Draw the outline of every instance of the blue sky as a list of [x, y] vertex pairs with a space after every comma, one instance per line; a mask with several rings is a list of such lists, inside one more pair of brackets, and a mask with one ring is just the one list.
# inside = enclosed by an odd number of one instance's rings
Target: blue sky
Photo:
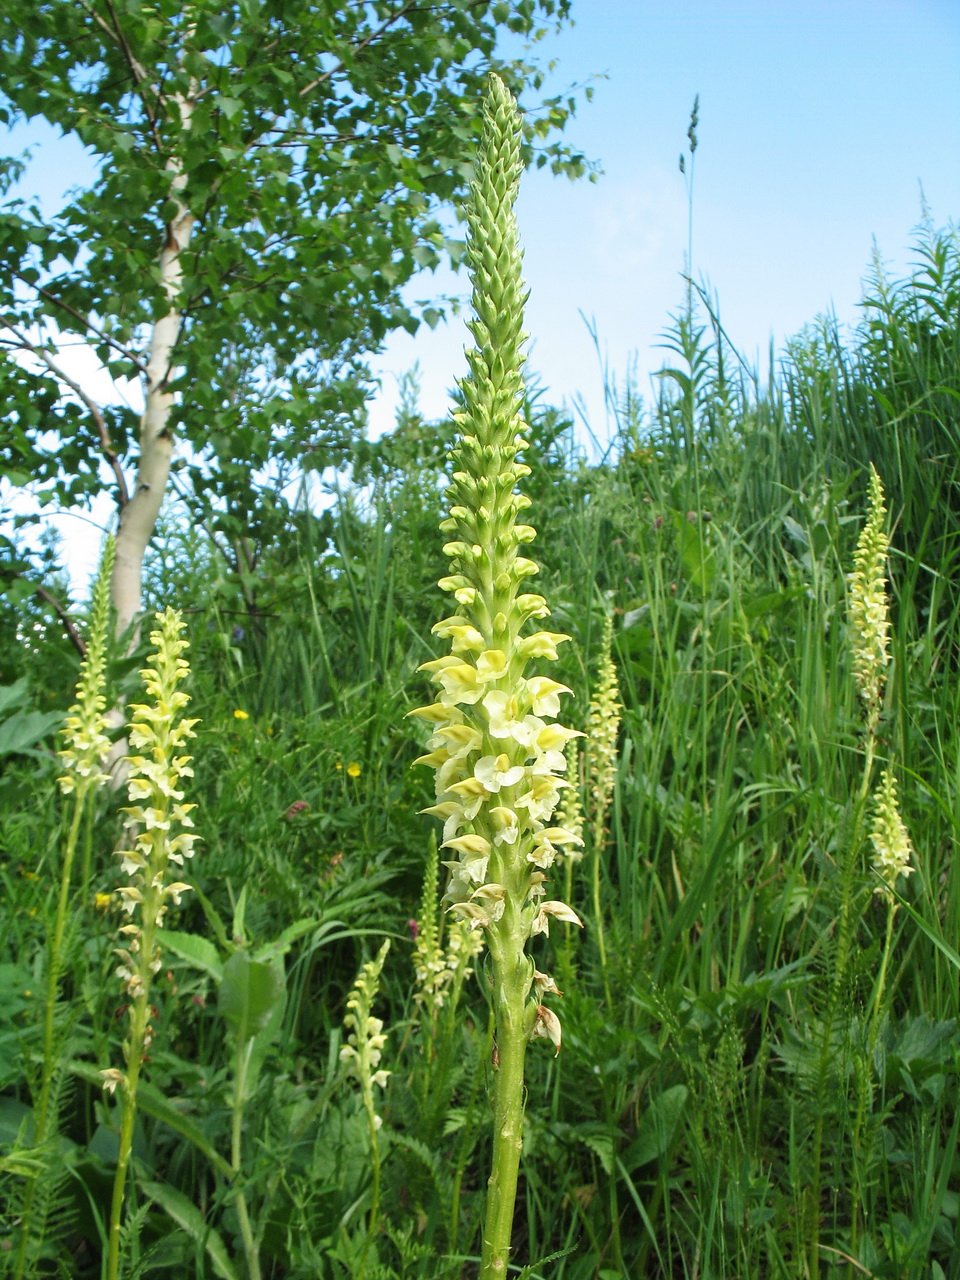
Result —
[[[575, 24], [542, 42], [540, 56], [557, 60], [551, 92], [575, 82], [594, 84], [594, 98], [568, 127], [568, 138], [604, 167], [595, 185], [533, 172], [524, 178], [518, 210], [530, 296], [526, 327], [531, 335], [530, 363], [553, 403], [581, 401], [594, 433], [606, 437], [601, 364], [582, 317], [594, 322], [608, 369], [620, 381], [633, 363], [642, 393], [664, 356], [655, 344], [683, 297], [682, 271], [687, 240], [687, 196], [678, 165], [695, 93], [700, 95], [699, 145], [695, 169], [693, 271], [718, 297], [724, 324], [743, 355], [765, 368], [770, 339], [778, 345], [818, 314], [833, 309], [842, 323], [853, 323], [874, 240], [894, 276], [907, 269], [911, 232], [921, 217], [921, 186], [935, 224], [945, 224], [960, 212], [960, 2], [950, 0], [573, 0]], [[395, 336], [374, 363], [384, 382], [370, 422], [376, 432], [391, 426], [398, 376], [420, 361], [423, 409], [429, 417], [443, 414], [452, 382], [464, 371], [462, 323], [435, 331]], [[21, 194], [38, 193], [48, 205], [87, 173], [81, 151], [51, 136], [26, 127], [7, 141], [8, 152], [40, 139]], [[410, 296], [424, 298], [434, 289], [466, 290], [465, 281], [440, 275], [416, 282]]]
[[[852, 323], [874, 240], [894, 276], [906, 269], [912, 230], [921, 217], [921, 185], [935, 223], [943, 224], [960, 214], [960, 5], [954, 0], [868, 0], [574, 0], [575, 25], [543, 45], [558, 62], [555, 83], [595, 79], [594, 102], [583, 107], [567, 134], [606, 170], [596, 185], [531, 173], [524, 180], [518, 210], [530, 299], [526, 326], [532, 337], [530, 362], [556, 402], [583, 397], [595, 432], [604, 434], [601, 366], [580, 313], [594, 321], [610, 370], [621, 380], [633, 360], [642, 392], [664, 357], [655, 344], [683, 296], [682, 272], [687, 241], [687, 197], [678, 165], [695, 93], [701, 97], [695, 174], [693, 272], [717, 294], [725, 326], [744, 356], [766, 367], [770, 339], [778, 344], [826, 310]], [[419, 351], [426, 409], [440, 414], [448, 385], [461, 370], [462, 331], [393, 341], [382, 368], [399, 374]]]

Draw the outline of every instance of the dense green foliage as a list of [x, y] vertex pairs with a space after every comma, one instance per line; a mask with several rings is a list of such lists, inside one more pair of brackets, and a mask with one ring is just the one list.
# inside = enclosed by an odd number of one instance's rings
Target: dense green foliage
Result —
[[[286, 511], [285, 489], [306, 473], [341, 464], [361, 429], [372, 380], [365, 358], [394, 330], [438, 323], [445, 301], [413, 302], [403, 289], [417, 274], [460, 259], [464, 248], [450, 210], [466, 193], [479, 126], [475, 105], [492, 66], [516, 92], [537, 96], [544, 79], [535, 55], [537, 41], [568, 19], [569, 0], [466, 0], [337, 3], [332, 0], [90, 0], [38, 0], [0, 8], [0, 125], [41, 119], [84, 146], [96, 175], [86, 190], [71, 190], [62, 208], [49, 212], [21, 199], [0, 204], [0, 476], [38, 486], [46, 500], [69, 506], [106, 490], [120, 508], [117, 572], [141, 556], [168, 484], [191, 504], [194, 518], [216, 533], [237, 574], [250, 573], [259, 541], [277, 539]], [[583, 157], [555, 139], [574, 108], [573, 97], [540, 98], [525, 117], [525, 159], [577, 177], [588, 167]], [[139, 583], [114, 586], [123, 626], [139, 606]], [[0, 199], [26, 165], [0, 157]], [[0, 574], [25, 569], [2, 539]], [[502, 56], [503, 37], [524, 43], [522, 56]], [[144, 393], [144, 413], [131, 405], [131, 383]]]
[[[919, 232], [914, 274], [897, 286], [872, 279], [860, 329], [845, 338], [821, 324], [794, 341], [765, 385], [743, 369], [710, 316], [682, 315], [668, 337], [675, 356], [652, 406], [622, 391], [615, 442], [599, 463], [579, 454], [570, 425], [532, 396], [529, 489], [552, 625], [573, 635], [556, 673], [577, 692], [570, 719], [585, 729], [607, 600], [616, 608], [614, 653], [623, 705], [615, 793], [599, 857], [609, 1000], [601, 977], [587, 861], [573, 868], [572, 902], [587, 925], [581, 937], [554, 927], [538, 962], [562, 987], [563, 1054], [531, 1048], [515, 1258], [550, 1280], [838, 1276], [942, 1280], [959, 1274], [960, 884], [952, 869], [960, 823], [957, 564], [960, 397], [960, 247], [955, 230]], [[154, 989], [157, 1031], [134, 1149], [137, 1186], [124, 1275], [244, 1276], [231, 1158], [236, 990], [225, 988], [237, 955], [285, 977], [263, 997], [252, 1081], [245, 1083], [242, 1182], [266, 1277], [457, 1280], [475, 1275], [488, 1146], [492, 1039], [482, 985], [472, 977], [438, 1009], [416, 997], [410, 920], [426, 921], [420, 895], [430, 844], [430, 781], [408, 767], [426, 736], [404, 713], [428, 699], [417, 665], [436, 653], [428, 630], [439, 615], [445, 425], [426, 425], [409, 402], [396, 434], [356, 453], [356, 474], [323, 514], [295, 511], [284, 538], [264, 549], [252, 611], [215, 548], [168, 515], [148, 570], [151, 605], [185, 608], [190, 622], [197, 828], [202, 838], [183, 899]], [[57, 1150], [30, 1150], [47, 928], [55, 910], [63, 832], [49, 737], [1, 760], [0, 1167], [4, 1240], [13, 1240], [26, 1177], [36, 1173], [45, 1228], [36, 1275], [96, 1276], [117, 1140], [115, 1110], [96, 1073], [119, 1058], [113, 915], [94, 896], [115, 886], [119, 799], [101, 791], [88, 829], [90, 880], [77, 882], [58, 1013]], [[869, 462], [881, 475], [890, 512], [891, 671], [877, 737], [877, 767], [893, 766], [916, 864], [895, 917], [879, 895], [856, 799], [864, 773], [864, 736], [846, 622], [847, 578], [865, 513]], [[392, 938], [374, 1007], [388, 1034], [381, 1064], [393, 1073], [379, 1094], [380, 1231], [370, 1239], [370, 1125], [340, 1051], [346, 999], [360, 966]], [[28, 675], [39, 710], [70, 704], [76, 664], [53, 632], [16, 638], [4, 614], [3, 682]], [[114, 665], [113, 689], [137, 702], [130, 662]], [[882, 993], [878, 977], [889, 918], [893, 941]]]

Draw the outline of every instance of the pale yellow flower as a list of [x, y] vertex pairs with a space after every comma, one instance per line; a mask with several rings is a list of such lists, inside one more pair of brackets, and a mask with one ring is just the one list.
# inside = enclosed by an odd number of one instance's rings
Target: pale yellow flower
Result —
[[871, 720], [876, 721], [889, 661], [888, 652], [889, 615], [886, 588], [886, 562], [889, 548], [886, 532], [886, 514], [883, 491], [879, 476], [871, 464], [870, 472], [868, 517], [859, 537], [854, 559], [854, 570], [849, 579], [849, 600], [848, 613], [855, 680]]
[[895, 903], [894, 890], [900, 877], [912, 874], [914, 869], [911, 865], [912, 845], [899, 811], [895, 779], [890, 770], [883, 770], [881, 782], [875, 798], [875, 808], [871, 839], [875, 853], [873, 865], [882, 882], [875, 892]]

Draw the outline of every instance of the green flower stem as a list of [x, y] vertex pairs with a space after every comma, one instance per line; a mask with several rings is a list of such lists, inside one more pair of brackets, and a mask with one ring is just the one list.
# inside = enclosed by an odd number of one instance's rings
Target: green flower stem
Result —
[[493, 1141], [492, 1166], [488, 1187], [479, 1280], [502, 1280], [506, 1275], [511, 1242], [522, 1140], [525, 1053], [530, 1034], [525, 1012], [526, 998], [522, 982], [515, 979], [525, 967], [522, 941], [505, 939], [506, 946], [497, 945], [490, 930], [489, 939], [495, 987], [499, 994], [496, 1004], [496, 1042], [498, 1058], [493, 1091]]
[[378, 1131], [379, 1127], [373, 1092], [372, 1076], [364, 1076], [361, 1088], [362, 1099], [367, 1117], [371, 1151], [371, 1204], [369, 1216], [367, 1242], [373, 1239], [380, 1227], [380, 1207], [381, 1161]]
[[[898, 904], [891, 901], [888, 910], [885, 939], [880, 970], [865, 1017], [867, 1032], [866, 1048], [867, 1060], [862, 1071], [858, 1071], [858, 1090], [857, 1105], [852, 1129], [851, 1150], [856, 1153], [860, 1150], [861, 1136], [873, 1095], [871, 1074], [873, 1058], [876, 1049], [883, 1012], [883, 1002], [887, 973], [892, 946], [894, 922]], [[859, 1175], [859, 1165], [855, 1161], [854, 1166], [857, 1183], [857, 1192], [851, 1208], [850, 1251], [856, 1256], [860, 1238], [861, 1213], [864, 1199], [862, 1181]]]
[[134, 1003], [130, 1018], [130, 1046], [121, 1103], [122, 1113], [117, 1164], [112, 1191], [106, 1280], [117, 1280], [119, 1269], [119, 1253], [121, 1222], [125, 1195], [127, 1171], [129, 1167], [136, 1112], [136, 1096], [142, 1061], [142, 1045], [149, 1018], [148, 989]]
[[96, 805], [94, 801], [86, 809], [86, 818], [84, 824], [82, 852], [80, 868], [79, 889], [85, 903], [91, 887], [92, 865], [93, 836], [96, 811]]
[[875, 1051], [882, 1019], [886, 981], [892, 947], [894, 925], [898, 904], [892, 901], [888, 906], [886, 932], [880, 970], [867, 1014], [867, 1019], [870, 1025], [869, 1042], [870, 1054]]
[[235, 1070], [234, 1092], [232, 1108], [231, 1165], [235, 1175], [235, 1203], [250, 1280], [262, 1280], [258, 1249], [249, 1216], [244, 1192], [239, 1177], [242, 1170], [242, 1143], [243, 1119], [249, 1064], [254, 1045], [253, 1037], [242, 1043], [238, 1036]]

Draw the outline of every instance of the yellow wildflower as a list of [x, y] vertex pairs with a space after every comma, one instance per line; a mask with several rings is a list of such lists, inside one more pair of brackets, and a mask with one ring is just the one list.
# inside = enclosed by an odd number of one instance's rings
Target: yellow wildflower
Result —
[[99, 892], [94, 895], [94, 905], [96, 910], [101, 911], [106, 911], [111, 903], [112, 894]]
[[878, 474], [871, 464], [870, 472], [868, 517], [858, 540], [854, 561], [854, 570], [849, 579], [850, 590], [848, 616], [852, 642], [854, 673], [857, 685], [872, 722], [877, 720], [888, 664], [888, 648], [889, 616], [886, 586], [886, 564], [888, 545], [883, 489]]
[[234, 710], [233, 715], [236, 720], [243, 721], [249, 719], [249, 714], [245, 711], [239, 708]]
[[871, 839], [875, 853], [873, 867], [882, 880], [876, 891], [880, 895], [886, 897], [892, 904], [895, 900], [894, 890], [899, 876], [907, 876], [915, 870], [910, 864], [912, 845], [899, 811], [895, 780], [890, 770], [883, 770], [880, 787], [876, 796], [876, 804]]
[[349, 777], [356, 778], [360, 776], [362, 770], [360, 764], [355, 761], [348, 763], [346, 771]]

